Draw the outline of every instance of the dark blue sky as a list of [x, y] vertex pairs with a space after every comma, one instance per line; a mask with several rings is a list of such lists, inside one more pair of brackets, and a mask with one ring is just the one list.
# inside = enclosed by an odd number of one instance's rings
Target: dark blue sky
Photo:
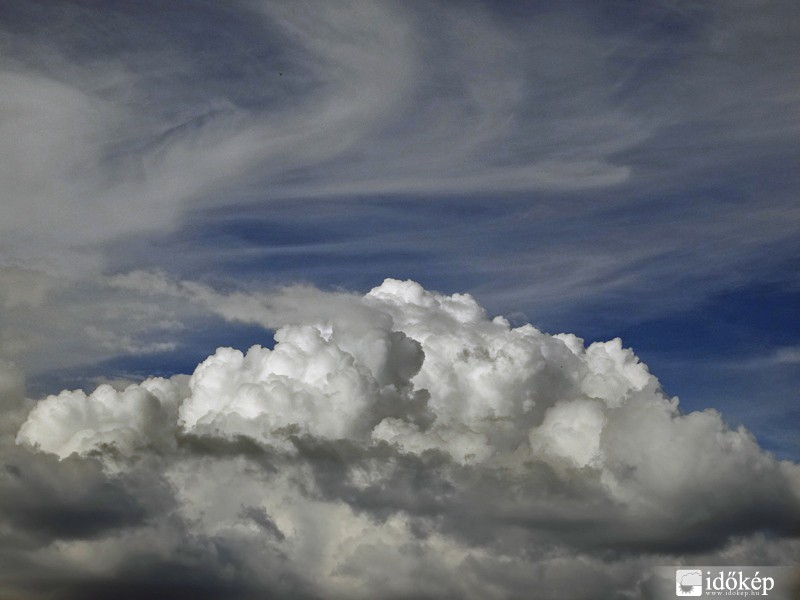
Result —
[[212, 305], [164, 303], [147, 290], [115, 287], [114, 277], [140, 271], [158, 271], [167, 282], [200, 282], [220, 293], [272, 291], [289, 283], [364, 292], [388, 277], [412, 278], [431, 290], [472, 293], [488, 311], [551, 332], [571, 331], [591, 342], [621, 336], [689, 411], [715, 407], [733, 424], [743, 423], [781, 457], [799, 458], [797, 391], [800, 387], [800, 268], [800, 168], [800, 10], [796, 2], [605, 2], [416, 2], [313, 6], [305, 3], [110, 2], [6, 3], [0, 7], [0, 176], [2, 200], [0, 356], [23, 367], [33, 394], [110, 379], [186, 371], [218, 346], [269, 343], [270, 332], [224, 320]]

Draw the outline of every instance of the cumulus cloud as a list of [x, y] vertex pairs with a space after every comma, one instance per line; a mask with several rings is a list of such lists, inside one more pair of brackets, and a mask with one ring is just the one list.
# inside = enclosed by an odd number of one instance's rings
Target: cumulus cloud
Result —
[[[188, 376], [150, 379], [118, 391], [102, 384], [92, 394], [68, 390], [37, 402], [19, 428], [13, 453], [37, 468], [24, 482], [40, 495], [69, 482], [90, 480], [64, 496], [73, 504], [24, 513], [16, 502], [23, 468], [9, 461], [6, 485], [17, 485], [0, 508], [27, 539], [34, 540], [55, 574], [72, 566], [74, 578], [60, 582], [66, 598], [77, 590], [144, 589], [191, 595], [198, 572], [207, 596], [237, 597], [270, 591], [279, 596], [351, 598], [388, 597], [452, 598], [569, 597], [646, 597], [650, 566], [735, 554], [742, 559], [791, 561], [800, 553], [800, 466], [763, 452], [749, 431], [729, 428], [716, 410], [684, 414], [637, 357], [618, 340], [588, 345], [572, 334], [548, 335], [529, 325], [513, 327], [502, 317], [490, 318], [469, 294], [435, 294], [410, 281], [387, 280], [364, 296], [331, 294], [345, 309], [277, 328], [274, 348], [219, 349]], [[100, 518], [74, 517], [66, 531], [54, 526], [51, 516], [76, 504]], [[9, 589], [34, 590], [33, 579], [21, 578]], [[10, 377], [9, 395], [20, 398], [18, 381]], [[159, 584], [150, 574], [163, 571], [171, 574]]]

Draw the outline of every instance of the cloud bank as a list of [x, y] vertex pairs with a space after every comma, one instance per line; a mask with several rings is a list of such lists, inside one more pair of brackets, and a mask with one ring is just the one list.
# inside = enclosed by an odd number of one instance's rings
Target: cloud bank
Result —
[[149, 379], [120, 391], [103, 384], [91, 393], [67, 390], [38, 402], [27, 415], [20, 379], [10, 366], [2, 374], [4, 403], [19, 415], [3, 446], [5, 470], [0, 477], [4, 567], [0, 597], [56, 590], [59, 598], [161, 593], [177, 597], [397, 598], [650, 597], [650, 566], [682, 562], [785, 563], [800, 557], [800, 466], [765, 453], [746, 429], [730, 429], [716, 410], [683, 414], [643, 363], [617, 339], [587, 346], [572, 334], [547, 335], [528, 325], [513, 327], [502, 317], [490, 318], [471, 296], [433, 294], [412, 281], [387, 280], [364, 296], [331, 295], [338, 309], [276, 329], [274, 348], [219, 349], [188, 376]]

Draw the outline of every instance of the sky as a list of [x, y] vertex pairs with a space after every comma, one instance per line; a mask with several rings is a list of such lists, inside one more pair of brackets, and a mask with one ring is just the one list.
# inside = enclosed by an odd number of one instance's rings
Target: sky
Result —
[[397, 1], [33, 1], [0, 3], [0, 458], [0, 598], [121, 598], [166, 593], [175, 598], [459, 598], [574, 597], [657, 598], [654, 567], [675, 564], [795, 564], [800, 558], [800, 276], [800, 5], [789, 0]]

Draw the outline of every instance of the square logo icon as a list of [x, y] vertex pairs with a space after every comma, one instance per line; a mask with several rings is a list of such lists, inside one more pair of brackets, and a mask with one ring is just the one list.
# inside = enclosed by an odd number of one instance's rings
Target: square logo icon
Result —
[[681, 597], [702, 596], [703, 590], [702, 572], [698, 569], [688, 570], [676, 570], [676, 595]]

